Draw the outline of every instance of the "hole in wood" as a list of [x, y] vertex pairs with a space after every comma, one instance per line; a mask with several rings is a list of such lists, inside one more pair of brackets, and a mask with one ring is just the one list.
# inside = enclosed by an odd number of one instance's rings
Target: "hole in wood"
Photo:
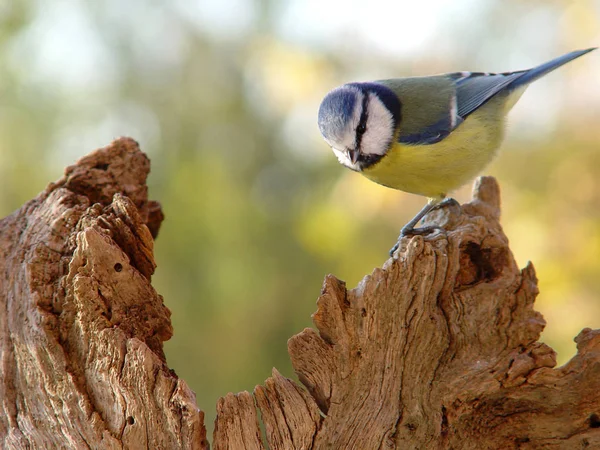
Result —
[[590, 428], [600, 428], [600, 417], [595, 413], [594, 413], [590, 415], [589, 420], [589, 424]]
[[417, 425], [411, 422], [410, 422], [405, 425], [408, 430], [412, 432], [413, 432], [417, 429]]
[[133, 425], [135, 422], [134, 418], [131, 416], [130, 415], [127, 419], [128, 426], [129, 425]]
[[506, 248], [485, 248], [474, 242], [467, 242], [461, 246], [461, 270], [457, 277], [457, 284], [461, 286], [470, 286], [482, 282], [488, 282], [493, 280], [499, 276], [506, 264], [507, 252]]
[[443, 435], [447, 435], [448, 431], [448, 423], [447, 410], [445, 406], [442, 406], [441, 412], [442, 416], [441, 421], [441, 434]]
[[114, 270], [117, 272], [121, 272], [123, 268], [122, 264], [120, 263], [116, 263], [114, 266]]

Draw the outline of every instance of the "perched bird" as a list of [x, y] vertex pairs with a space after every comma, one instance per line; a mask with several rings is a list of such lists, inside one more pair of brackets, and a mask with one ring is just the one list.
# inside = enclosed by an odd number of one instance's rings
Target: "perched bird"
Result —
[[569, 53], [529, 70], [501, 73], [458, 72], [431, 76], [401, 78], [345, 84], [328, 93], [320, 105], [318, 123], [321, 134], [332, 149], [341, 164], [384, 186], [428, 197], [428, 202], [420, 212], [402, 228], [400, 236], [429, 233], [437, 227], [414, 228], [428, 212], [452, 199], [442, 202], [449, 192], [458, 188], [478, 175], [494, 158], [503, 138], [505, 117], [529, 84], [559, 67], [595, 49], [591, 48]]

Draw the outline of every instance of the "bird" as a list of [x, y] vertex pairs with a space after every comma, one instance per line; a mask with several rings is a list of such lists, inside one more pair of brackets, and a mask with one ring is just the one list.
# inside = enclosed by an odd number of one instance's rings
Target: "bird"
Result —
[[334, 89], [325, 96], [318, 110], [318, 126], [322, 136], [342, 165], [383, 186], [427, 197], [427, 204], [402, 228], [397, 242], [390, 252], [391, 257], [404, 236], [429, 234], [440, 227], [416, 227], [423, 217], [433, 210], [456, 202], [447, 195], [476, 177], [495, 157], [503, 139], [507, 114], [519, 99], [529, 84], [565, 64], [597, 48], [594, 47], [565, 54], [531, 69], [500, 73], [470, 72], [466, 71], [433, 75], [347, 83]]

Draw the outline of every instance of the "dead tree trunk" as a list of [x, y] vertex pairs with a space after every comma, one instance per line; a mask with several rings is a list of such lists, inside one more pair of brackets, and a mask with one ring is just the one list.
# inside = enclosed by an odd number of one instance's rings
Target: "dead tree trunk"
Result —
[[567, 449], [600, 448], [600, 330], [583, 330], [576, 339], [579, 353], [566, 365], [556, 369], [555, 351], [538, 340], [546, 321], [532, 307], [538, 291], [532, 264], [519, 271], [499, 223], [500, 205], [499, 189], [493, 177], [477, 180], [472, 203], [430, 214], [428, 219], [447, 230], [433, 236], [404, 238], [394, 258], [362, 280], [357, 287], [348, 291], [344, 283], [329, 275], [325, 280], [313, 319], [317, 330], [307, 329], [289, 340], [288, 348], [296, 373], [310, 394], [274, 370], [273, 377], [254, 389], [254, 401], [249, 393], [225, 396], [218, 402], [214, 449], [264, 449], [260, 441], [254, 404], [260, 409], [270, 449]]
[[184, 382], [171, 373], [166, 365], [162, 345], [172, 334], [169, 311], [149, 282], [154, 269], [153, 241], [162, 220], [160, 205], [147, 200], [146, 178], [150, 168], [150, 162], [132, 139], [122, 139], [91, 154], [66, 170], [64, 177], [0, 223], [0, 355], [2, 375], [0, 383], [0, 434], [4, 449], [92, 448], [97, 449], [142, 448], [206, 448], [203, 417], [197, 408], [194, 394]]
[[[289, 340], [289, 353], [303, 387], [277, 373], [251, 393], [229, 394], [218, 402], [214, 449], [263, 449], [258, 417], [265, 425], [267, 443], [270, 449], [421, 449], [600, 448], [600, 331], [583, 330], [577, 338], [578, 354], [568, 364], [556, 370], [554, 350], [537, 341], [545, 321], [532, 307], [537, 291], [533, 266], [518, 270], [499, 223], [499, 191], [494, 179], [483, 178], [476, 184], [473, 202], [429, 215], [448, 232], [404, 239], [397, 255], [351, 290], [331, 275], [326, 278], [314, 317], [317, 330], [307, 329]], [[158, 204], [148, 201], [145, 182], [150, 162], [131, 139], [120, 139], [67, 168], [65, 176], [15, 213], [0, 222], [0, 402], [0, 435], [4, 448], [118, 448], [207, 449], [202, 413], [197, 409], [193, 392], [166, 367], [161, 343], [172, 335], [169, 312], [149, 282], [155, 266], [151, 249], [163, 216]]]

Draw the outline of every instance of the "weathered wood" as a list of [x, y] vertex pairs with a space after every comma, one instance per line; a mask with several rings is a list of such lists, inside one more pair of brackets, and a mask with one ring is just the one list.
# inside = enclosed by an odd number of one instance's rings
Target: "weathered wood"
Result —
[[306, 391], [300, 388], [290, 380], [283, 377], [277, 370], [273, 368], [273, 376], [266, 381], [264, 386], [256, 386], [254, 393], [257, 405], [262, 413], [262, 418], [266, 428], [267, 440], [271, 448], [290, 448], [307, 449], [312, 447], [313, 439], [320, 423], [320, 415], [318, 407]]
[[162, 343], [172, 335], [170, 313], [149, 282], [155, 267], [152, 235], [157, 233], [162, 217], [159, 204], [148, 201], [145, 181], [150, 168], [148, 159], [132, 139], [119, 139], [107, 147], [88, 155], [66, 170], [64, 177], [0, 223], [0, 355], [2, 375], [0, 382], [0, 434], [3, 448], [15, 449], [88, 448], [143, 448], [172, 449], [207, 448], [202, 414], [197, 408], [193, 392], [169, 370], [165, 362]]
[[[500, 201], [498, 186], [493, 179], [483, 178], [476, 184], [473, 201], [459, 208], [452, 206], [429, 215], [429, 220], [445, 227], [446, 233], [404, 238], [396, 255], [351, 290], [333, 276], [326, 277], [313, 319], [317, 330], [307, 329], [288, 340], [289, 353], [303, 387], [273, 371], [273, 376], [251, 393], [229, 394], [218, 402], [214, 438], [214, 449], [466, 449], [561, 449], [600, 448], [600, 330], [584, 329], [576, 339], [579, 353], [567, 364], [557, 369], [554, 350], [537, 340], [546, 322], [533, 308], [538, 286], [532, 264], [519, 271], [499, 223]], [[149, 282], [154, 271], [153, 244], [163, 216], [158, 204], [147, 200], [146, 178], [150, 163], [132, 139], [122, 139], [85, 157], [67, 170], [64, 177], [0, 223], [0, 403], [0, 436], [4, 448], [114, 448], [207, 449], [203, 417], [188, 386], [166, 367], [162, 343], [172, 335], [170, 313]], [[265, 443], [261, 437], [259, 415], [264, 425]]]
[[215, 422], [214, 437], [214, 450], [230, 449], [265, 450], [261, 440], [257, 413], [252, 396], [245, 391], [238, 394], [229, 393], [226, 397], [220, 398], [217, 404], [217, 414], [222, 418], [219, 422]]
[[[312, 448], [353, 449], [425, 449], [600, 448], [600, 330], [583, 330], [577, 338], [578, 353], [567, 365], [556, 369], [555, 351], [538, 341], [546, 321], [532, 308], [538, 289], [532, 264], [519, 271], [500, 225], [500, 199], [498, 186], [492, 178], [480, 178], [476, 184], [473, 201], [459, 208], [453, 207], [428, 215], [431, 222], [443, 225], [447, 233], [403, 238], [395, 257], [361, 281], [355, 289], [347, 290], [344, 283], [331, 276], [326, 277], [314, 319], [317, 330], [307, 329], [289, 340], [289, 351], [295, 370], [312, 397], [304, 396], [296, 385], [277, 374], [254, 392], [267, 431], [266, 438], [270, 449]], [[258, 433], [257, 423], [234, 408], [218, 411], [217, 428], [223, 423], [236, 424], [227, 433]], [[215, 434], [215, 448], [245, 448], [223, 445], [222, 434]], [[324, 417], [312, 413], [318, 406]]]

